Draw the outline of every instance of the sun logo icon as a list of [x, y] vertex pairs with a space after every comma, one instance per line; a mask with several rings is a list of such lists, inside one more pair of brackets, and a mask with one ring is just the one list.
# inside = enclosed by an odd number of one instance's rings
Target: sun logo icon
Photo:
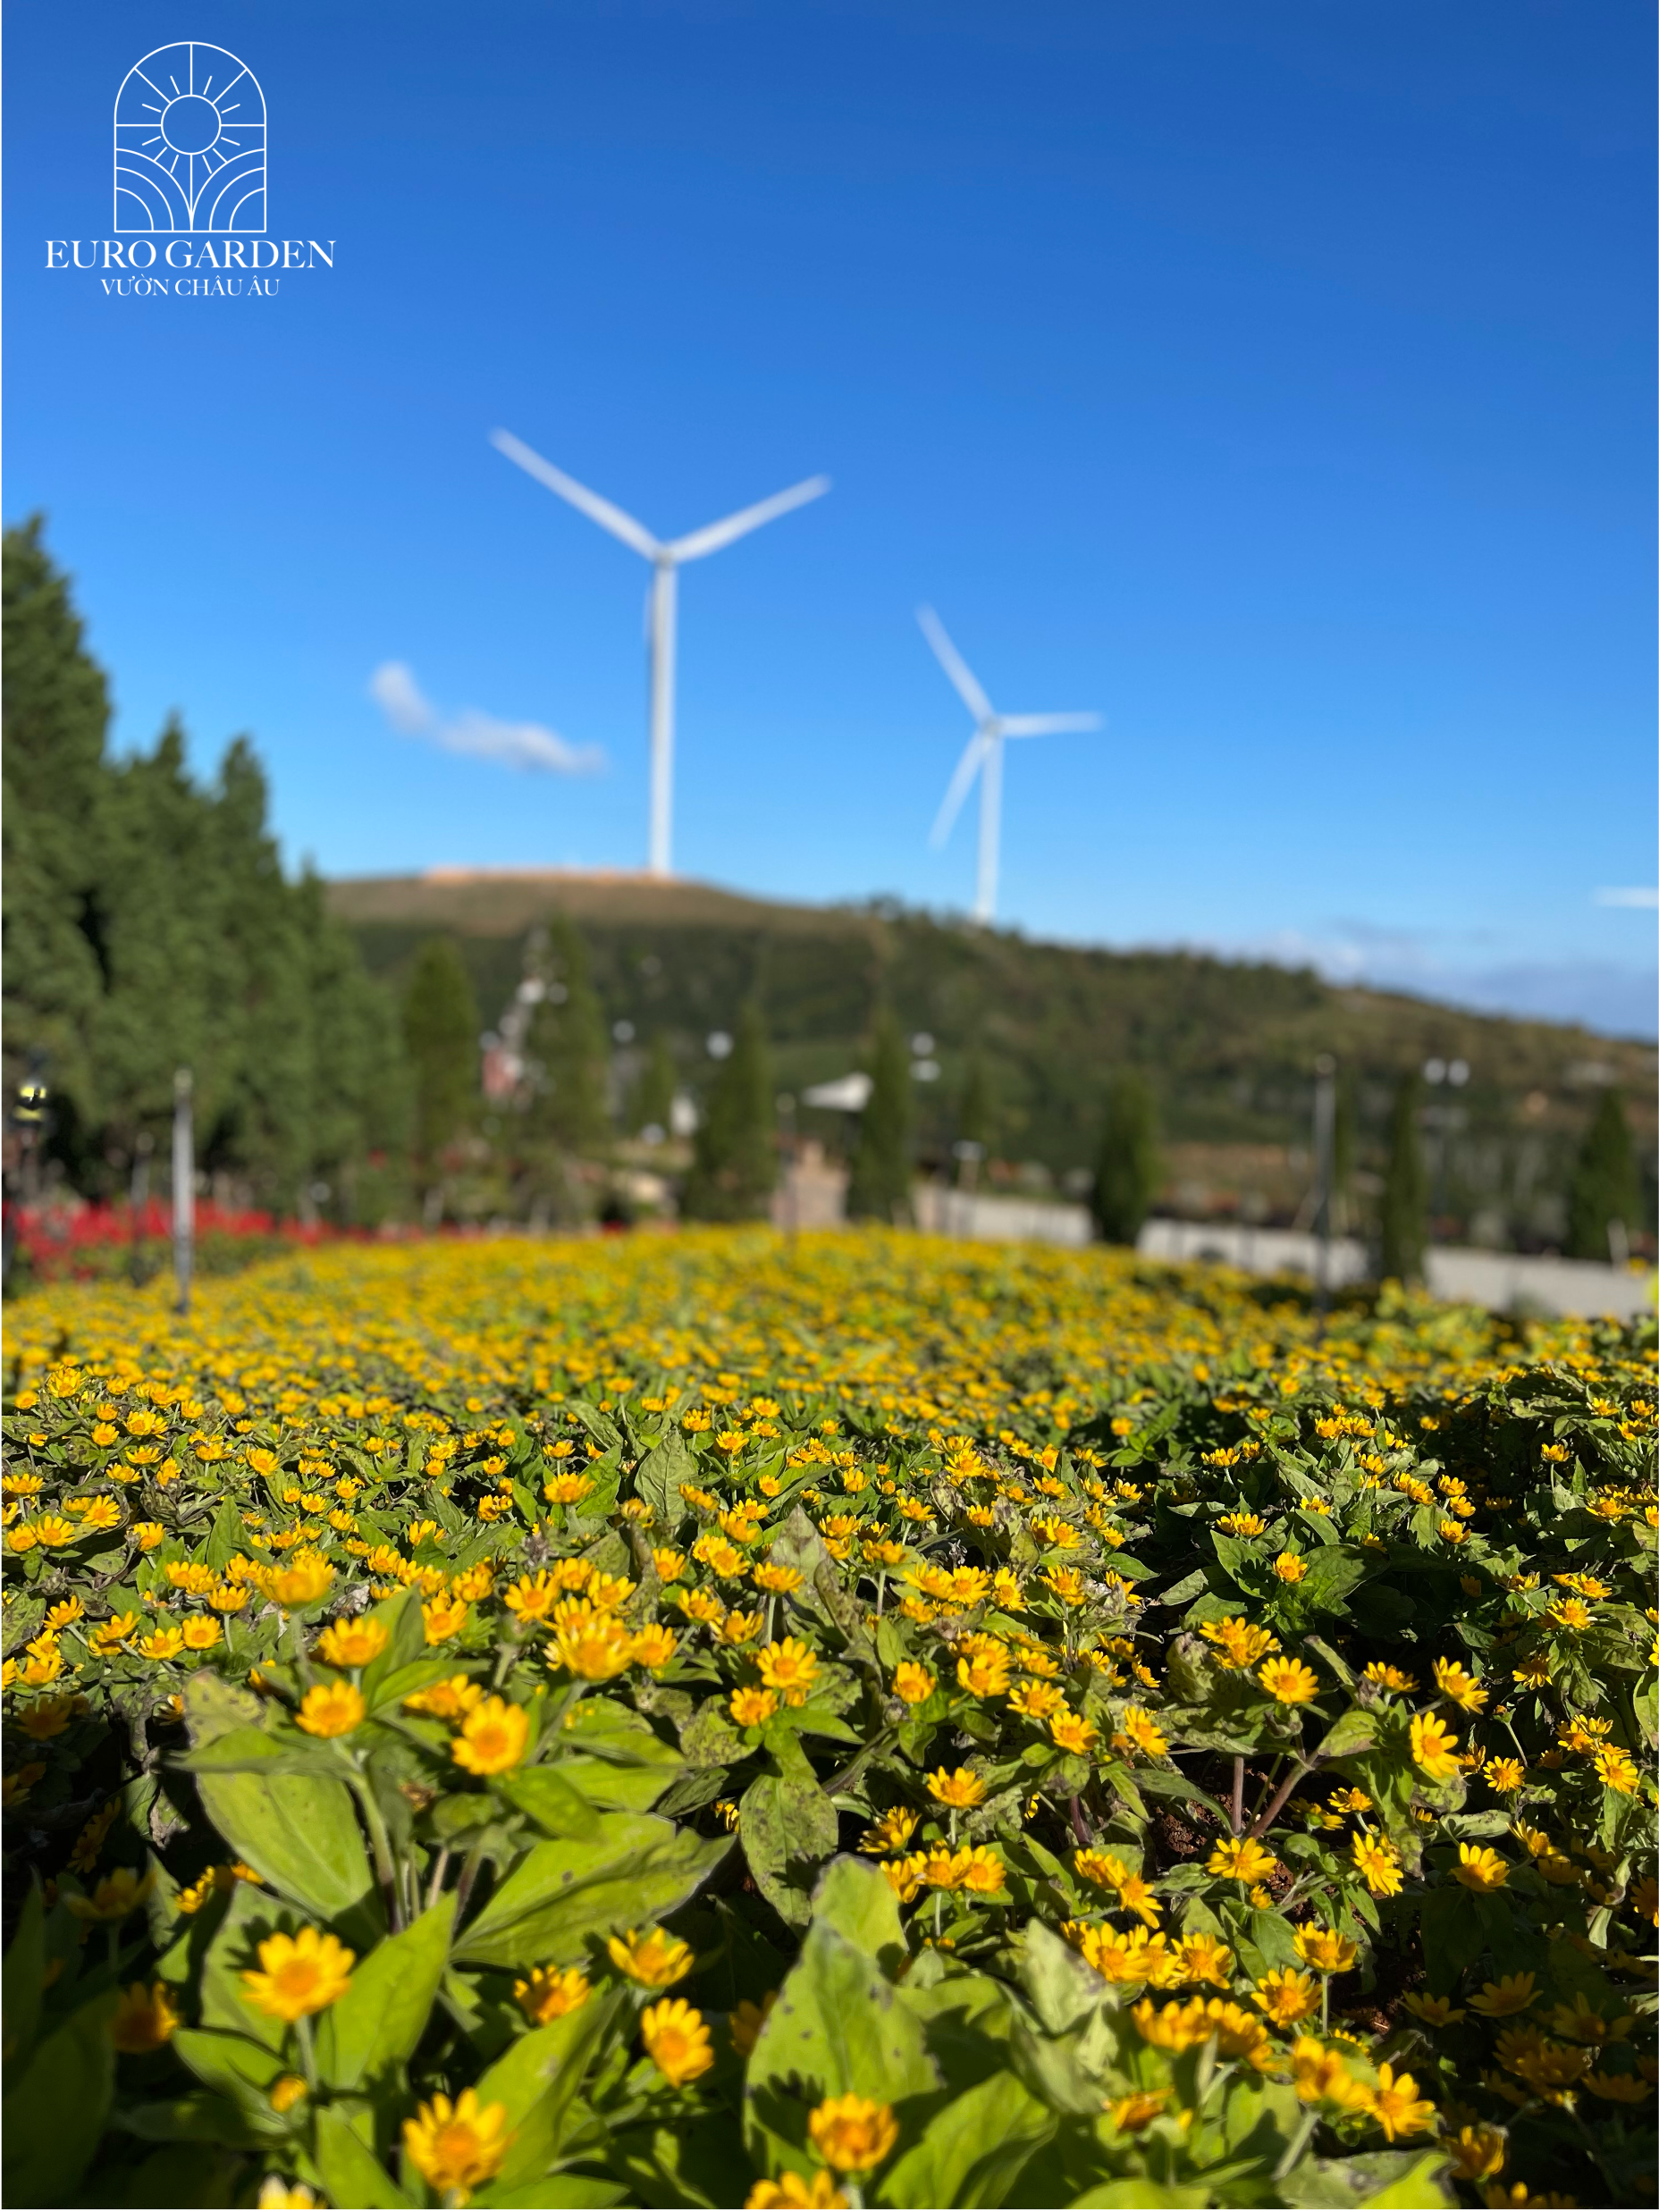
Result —
[[191, 41], [158, 47], [134, 65], [122, 83], [114, 107], [114, 226], [118, 231], [262, 233], [266, 228], [266, 110], [257, 80], [238, 57], [218, 46]]

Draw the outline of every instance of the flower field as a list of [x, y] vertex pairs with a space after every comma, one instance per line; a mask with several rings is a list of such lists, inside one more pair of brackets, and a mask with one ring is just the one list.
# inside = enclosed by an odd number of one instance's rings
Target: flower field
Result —
[[189, 1325], [169, 1314], [168, 1286], [51, 1285], [9, 1308], [5, 1409], [6, 2192], [19, 2205], [1636, 2205], [1655, 2193], [1655, 1487], [1659, 1391], [1651, 1331], [1517, 1324], [1392, 1296], [1317, 1317], [1293, 1289], [1109, 1254], [990, 1250], [875, 1232], [799, 1239], [746, 1230], [640, 1241], [326, 1247], [202, 1283]]

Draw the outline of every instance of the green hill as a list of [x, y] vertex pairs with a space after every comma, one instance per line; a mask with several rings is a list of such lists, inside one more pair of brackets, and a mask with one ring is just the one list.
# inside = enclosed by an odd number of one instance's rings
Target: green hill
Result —
[[[1314, 1058], [1335, 1053], [1350, 1086], [1360, 1187], [1379, 1162], [1383, 1123], [1398, 1072], [1431, 1056], [1468, 1061], [1472, 1080], [1451, 1098], [1461, 1123], [1448, 1140], [1444, 1213], [1489, 1241], [1555, 1241], [1569, 1163], [1601, 1086], [1621, 1085], [1653, 1190], [1655, 1051], [1578, 1029], [1481, 1015], [1395, 994], [1331, 987], [1311, 972], [1179, 953], [1121, 953], [1030, 941], [1015, 931], [975, 929], [891, 905], [821, 908], [767, 902], [701, 884], [621, 874], [455, 872], [332, 882], [330, 905], [353, 929], [369, 968], [396, 984], [425, 935], [452, 933], [471, 971], [486, 1018], [506, 1006], [518, 980], [526, 933], [559, 910], [582, 927], [608, 1021], [632, 1024], [636, 1042], [619, 1056], [625, 1083], [637, 1052], [662, 1033], [689, 1088], [700, 1089], [712, 1069], [703, 1039], [732, 1026], [745, 997], [758, 997], [773, 1045], [779, 1086], [793, 1092], [856, 1065], [879, 997], [888, 997], [907, 1030], [931, 1037], [939, 1079], [916, 1085], [923, 1163], [947, 1158], [973, 1055], [981, 1056], [992, 1101], [995, 1154], [1059, 1182], [1091, 1161], [1103, 1086], [1114, 1067], [1133, 1063], [1150, 1077], [1177, 1175], [1281, 1218], [1307, 1179], [1296, 1149], [1307, 1140]], [[802, 1127], [834, 1146], [843, 1135], [840, 1116], [802, 1114]]]

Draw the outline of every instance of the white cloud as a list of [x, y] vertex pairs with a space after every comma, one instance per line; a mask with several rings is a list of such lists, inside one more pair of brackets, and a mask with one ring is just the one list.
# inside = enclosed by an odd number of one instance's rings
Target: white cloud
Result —
[[570, 776], [595, 772], [605, 763], [602, 747], [575, 747], [552, 729], [532, 722], [508, 722], [470, 707], [446, 714], [425, 697], [408, 664], [390, 660], [374, 669], [367, 688], [392, 728], [400, 736], [426, 740], [453, 753], [490, 760], [516, 770]]
[[1595, 895], [1595, 902], [1601, 906], [1646, 909], [1659, 909], [1659, 887], [1651, 887], [1599, 888]]

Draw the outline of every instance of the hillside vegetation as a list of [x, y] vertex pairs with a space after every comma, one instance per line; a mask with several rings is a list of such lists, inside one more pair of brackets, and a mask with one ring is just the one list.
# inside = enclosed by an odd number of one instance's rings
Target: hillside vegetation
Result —
[[[1163, 1133], [1191, 1175], [1190, 1147], [1222, 1148], [1223, 1182], [1239, 1182], [1241, 1148], [1267, 1150], [1242, 1172], [1277, 1211], [1276, 1189], [1295, 1189], [1300, 1163], [1285, 1151], [1307, 1143], [1315, 1057], [1334, 1052], [1343, 1068], [1360, 1182], [1381, 1161], [1386, 1114], [1400, 1072], [1432, 1056], [1470, 1063], [1440, 1193], [1445, 1211], [1466, 1223], [1483, 1215], [1491, 1241], [1554, 1242], [1561, 1233], [1571, 1161], [1602, 1085], [1622, 1087], [1652, 1192], [1652, 1048], [1556, 1025], [1485, 1016], [1393, 994], [1329, 987], [1311, 972], [1171, 952], [1120, 953], [1030, 941], [1015, 931], [983, 931], [895, 906], [812, 908], [750, 899], [704, 885], [625, 876], [436, 872], [427, 877], [335, 881], [328, 887], [332, 911], [351, 925], [370, 971], [400, 981], [425, 938], [444, 930], [459, 943], [487, 1021], [508, 1003], [522, 972], [526, 936], [556, 913], [582, 929], [607, 1020], [632, 1024], [637, 1058], [662, 1034], [689, 1088], [700, 1089], [711, 1070], [704, 1038], [733, 1028], [745, 998], [758, 998], [781, 1086], [795, 1091], [859, 1064], [877, 1004], [885, 997], [908, 1031], [931, 1037], [939, 1079], [916, 1086], [923, 1165], [944, 1157], [959, 1126], [976, 1056], [989, 1097], [990, 1150], [1062, 1176], [1092, 1163], [1106, 1083], [1125, 1064], [1145, 1071], [1157, 1094]], [[802, 1127], [837, 1143], [840, 1118], [804, 1114]]]

